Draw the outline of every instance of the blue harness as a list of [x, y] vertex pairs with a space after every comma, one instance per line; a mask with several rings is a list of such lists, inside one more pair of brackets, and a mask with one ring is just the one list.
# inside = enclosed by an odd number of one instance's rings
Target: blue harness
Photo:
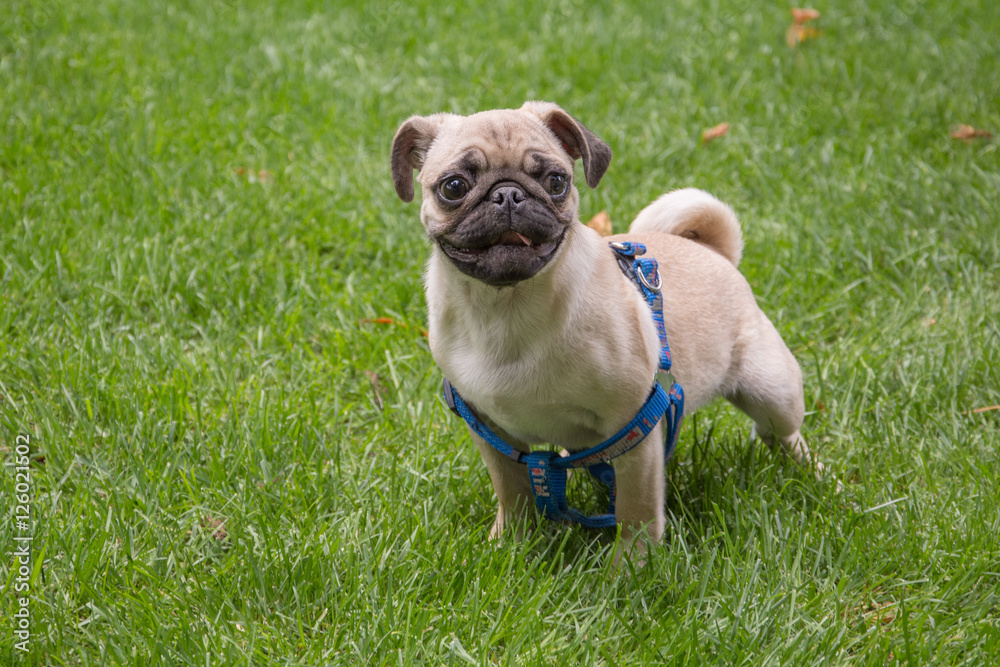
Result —
[[[655, 379], [649, 395], [636, 416], [616, 434], [592, 448], [565, 456], [553, 451], [535, 451], [527, 453], [518, 450], [501, 438], [471, 410], [448, 380], [444, 378], [443, 393], [449, 408], [464, 419], [472, 430], [500, 453], [527, 467], [536, 506], [549, 519], [574, 522], [588, 528], [604, 528], [615, 526], [615, 472], [609, 461], [635, 447], [644, 440], [662, 417], [665, 429], [665, 463], [673, 453], [683, 413], [683, 389], [675, 381], [667, 393]], [[609, 244], [622, 271], [639, 289], [651, 310], [660, 343], [659, 369], [665, 373], [671, 368], [671, 357], [664, 324], [660, 278], [656, 259], [639, 258], [646, 250], [643, 244], [624, 242]], [[589, 516], [569, 507], [566, 498], [567, 469], [584, 467], [611, 492], [608, 513]]]

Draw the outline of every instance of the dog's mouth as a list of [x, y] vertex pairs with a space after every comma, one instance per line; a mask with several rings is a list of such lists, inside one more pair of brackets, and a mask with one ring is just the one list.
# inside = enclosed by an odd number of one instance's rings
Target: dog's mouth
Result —
[[439, 243], [445, 253], [454, 259], [462, 261], [475, 261], [482, 258], [492, 251], [498, 250], [502, 252], [523, 254], [527, 256], [543, 257], [551, 254], [558, 246], [562, 239], [562, 234], [554, 240], [544, 241], [537, 241], [522, 233], [511, 230], [488, 240], [484, 244], [471, 247], [460, 247], [442, 239]]
[[525, 233], [509, 230], [498, 235], [466, 246], [459, 246], [442, 237], [437, 240], [439, 247], [462, 272], [495, 287], [508, 286], [534, 276], [552, 259], [566, 235], [566, 229], [562, 229], [557, 237], [550, 239], [533, 238]]

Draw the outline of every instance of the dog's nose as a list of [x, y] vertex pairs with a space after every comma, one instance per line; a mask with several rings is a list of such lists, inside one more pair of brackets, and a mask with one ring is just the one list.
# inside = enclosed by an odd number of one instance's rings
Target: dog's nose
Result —
[[508, 215], [518, 210], [522, 205], [525, 199], [525, 195], [522, 189], [514, 185], [502, 185], [494, 189], [490, 194], [490, 200]]

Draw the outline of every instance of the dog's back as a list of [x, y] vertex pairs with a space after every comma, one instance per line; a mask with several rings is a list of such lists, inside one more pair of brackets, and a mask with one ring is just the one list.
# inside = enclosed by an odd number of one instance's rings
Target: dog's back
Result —
[[676, 235], [693, 240], [709, 247], [722, 255], [737, 267], [741, 257], [743, 242], [738, 220], [730, 207], [704, 191], [694, 188], [687, 188], [668, 193], [660, 197], [640, 212], [630, 227], [629, 234], [641, 234], [647, 232], [656, 232]]

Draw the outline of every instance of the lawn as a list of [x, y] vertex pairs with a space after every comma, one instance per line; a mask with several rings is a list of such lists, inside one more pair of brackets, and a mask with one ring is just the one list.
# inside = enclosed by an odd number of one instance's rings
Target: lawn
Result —
[[[111, 0], [85, 3], [6, 0], [0, 23], [0, 475], [0, 662], [29, 665], [703, 665], [985, 665], [1000, 662], [1000, 409], [1000, 267], [1000, 139], [950, 137], [959, 123], [1000, 135], [1000, 5], [993, 0], [817, 1], [816, 33], [792, 48], [786, 42], [790, 5], [743, 1], [386, 3]], [[749, 420], [720, 401], [687, 420], [668, 472], [667, 534], [644, 568], [611, 571], [615, 534], [533, 522], [523, 542], [488, 543], [495, 502], [487, 474], [464, 428], [439, 399], [440, 377], [423, 336], [422, 265], [428, 253], [416, 205], [399, 202], [389, 176], [389, 146], [396, 127], [410, 114], [520, 106], [526, 98], [557, 101], [610, 144], [616, 155], [599, 189], [580, 191], [582, 218], [607, 210], [618, 232], [656, 195], [677, 187], [700, 186], [731, 204], [740, 216], [747, 244], [741, 269], [803, 368], [808, 413], [803, 433], [846, 488], [840, 495], [752, 440]], [[706, 144], [701, 131], [725, 121], [730, 131]]]

